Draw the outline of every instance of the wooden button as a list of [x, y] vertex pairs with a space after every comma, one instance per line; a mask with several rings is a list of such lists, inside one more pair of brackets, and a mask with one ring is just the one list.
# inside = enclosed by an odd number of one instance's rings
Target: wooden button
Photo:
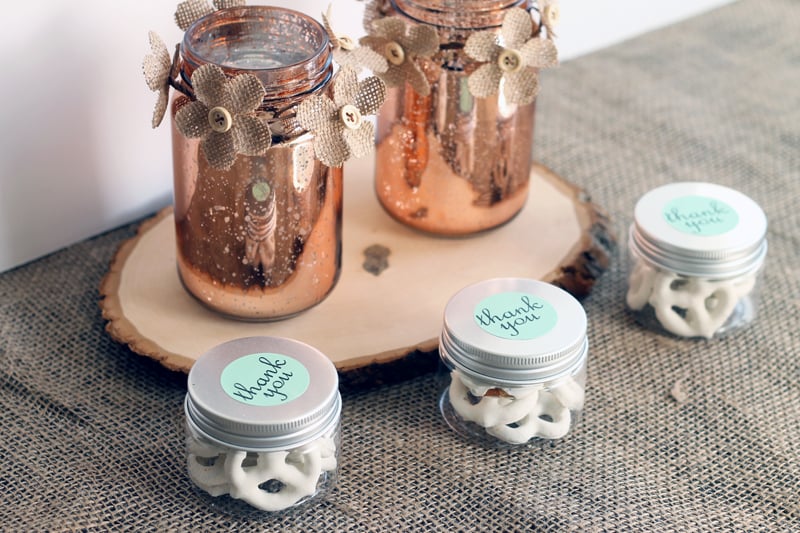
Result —
[[401, 45], [393, 41], [386, 44], [384, 54], [388, 61], [392, 64], [397, 66], [403, 63], [405, 59], [405, 53]]
[[346, 51], [350, 51], [355, 50], [356, 46], [354, 42], [350, 37], [346, 36], [337, 36], [338, 43], [341, 49]]
[[213, 131], [220, 133], [227, 132], [232, 126], [232, 117], [228, 110], [222, 107], [213, 107], [208, 114], [208, 121]]
[[344, 105], [340, 111], [340, 117], [345, 126], [350, 129], [357, 129], [360, 127], [363, 120], [362, 116], [358, 108], [352, 105]]
[[517, 51], [509, 49], [504, 49], [498, 58], [498, 64], [501, 70], [505, 72], [517, 72], [523, 66], [522, 58]]

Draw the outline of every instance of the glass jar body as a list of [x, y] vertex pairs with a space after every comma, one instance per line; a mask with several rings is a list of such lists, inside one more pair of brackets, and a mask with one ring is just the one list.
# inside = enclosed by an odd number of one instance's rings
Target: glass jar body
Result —
[[378, 115], [375, 179], [376, 194], [382, 206], [393, 218], [406, 225], [426, 232], [448, 236], [468, 235], [498, 226], [508, 221], [521, 210], [527, 200], [536, 104], [518, 105], [507, 102], [501, 91], [486, 98], [474, 98], [468, 90], [468, 77], [475, 69], [474, 62], [463, 53], [463, 45], [472, 33], [489, 30], [497, 33], [506, 9], [526, 4], [518, 2], [469, 1], [456, 12], [451, 5], [433, 0], [413, 2], [399, 0], [393, 3], [387, 14], [403, 17], [410, 23], [428, 24], [437, 30], [443, 50], [428, 59], [417, 60], [430, 85], [430, 95], [422, 96], [406, 83], [388, 89], [386, 101]]
[[186, 421], [186, 444], [187, 472], [199, 495], [220, 512], [245, 516], [281, 512], [308, 505], [325, 497], [333, 488], [337, 480], [341, 433], [340, 420], [335, 425], [308, 443], [283, 449], [253, 451], [225, 445], [212, 441]]
[[626, 304], [637, 323], [653, 331], [678, 337], [710, 339], [730, 335], [750, 325], [757, 317], [764, 261], [759, 262], [745, 272], [732, 276], [714, 277], [686, 275], [654, 264], [642, 256], [628, 241], [628, 280], [626, 296]]
[[583, 357], [579, 364], [566, 373], [534, 383], [513, 386], [487, 378], [481, 379], [472, 378], [444, 361], [440, 366], [440, 374], [444, 387], [439, 400], [440, 411], [447, 425], [457, 433], [470, 440], [487, 447], [498, 448], [530, 445], [539, 440], [553, 440], [565, 437], [579, 420], [583, 409], [586, 381], [586, 357]]
[[186, 138], [176, 127], [175, 115], [192, 95], [189, 84], [184, 87], [185, 94], [176, 93], [171, 106], [177, 267], [182, 283], [189, 293], [208, 308], [231, 317], [248, 320], [274, 320], [292, 316], [321, 302], [334, 287], [341, 269], [342, 168], [328, 168], [315, 158], [312, 135], [299, 130], [293, 120], [294, 108], [308, 96], [328, 92], [332, 69], [327, 37], [320, 25], [300, 12], [257, 6], [218, 11], [198, 21], [188, 30], [182, 46], [182, 79], [191, 80], [191, 73], [205, 63], [218, 64], [229, 77], [244, 73], [256, 76], [264, 85], [265, 97], [258, 116], [272, 129], [272, 146], [262, 155], [238, 154], [230, 169], [218, 169], [207, 162], [201, 140]]

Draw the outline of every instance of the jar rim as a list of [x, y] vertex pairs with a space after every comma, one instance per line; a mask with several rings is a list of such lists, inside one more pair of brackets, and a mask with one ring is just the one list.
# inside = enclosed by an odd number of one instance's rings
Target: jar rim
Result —
[[[587, 320], [584, 308], [571, 294], [549, 283], [525, 278], [496, 278], [477, 283], [464, 288], [452, 297], [445, 308], [442, 332], [440, 336], [440, 357], [473, 378], [501, 382], [510, 386], [541, 382], [564, 374], [583, 362], [588, 353]], [[516, 316], [525, 316], [533, 307], [524, 308], [532, 301], [542, 305], [536, 320], [519, 327], [528, 329], [517, 337], [503, 334], [492, 326], [487, 326], [481, 319], [487, 304], [493, 306], [490, 312], [500, 317], [501, 308]], [[515, 309], [517, 297], [523, 304]], [[541, 320], [542, 327], [531, 323]], [[533, 298], [524, 303], [524, 296]]]
[[452, 29], [475, 30], [499, 27], [502, 23], [504, 15], [507, 9], [527, 6], [529, 0], [493, 0], [489, 2], [482, 0], [472, 0], [480, 5], [480, 9], [470, 9], [462, 3], [455, 4], [431, 0], [391, 0], [392, 7], [400, 13], [418, 22], [444, 28]]
[[[254, 451], [284, 449], [302, 445], [324, 435], [338, 422], [341, 411], [341, 398], [338, 388], [338, 375], [334, 365], [326, 356], [311, 346], [293, 339], [277, 337], [249, 337], [232, 340], [216, 346], [204, 353], [193, 365], [187, 380], [187, 392], [184, 404], [187, 424], [210, 440], [224, 446]], [[306, 380], [300, 390], [283, 401], [262, 401], [246, 398], [228, 388], [223, 382], [226, 371], [241, 363], [257, 356], [260, 362], [263, 355], [285, 357], [295, 364], [294, 368], [306, 373]], [[258, 376], [251, 365], [238, 368], [240, 375], [243, 369], [248, 377]], [[255, 380], [259, 388], [267, 386], [267, 380]], [[236, 384], [235, 390], [246, 390], [249, 382], [240, 387]], [[282, 382], [280, 390], [287, 391], [286, 384]], [[275, 385], [273, 393], [279, 390]]]
[[257, 21], [262, 22], [265, 26], [269, 24], [268, 20], [274, 20], [276, 15], [295, 18], [296, 22], [306, 24], [313, 29], [319, 41], [314, 50], [306, 57], [291, 63], [274, 66], [261, 67], [257, 66], [245, 66], [221, 65], [225, 71], [229, 69], [238, 72], [251, 72], [270, 71], [293, 68], [312, 59], [326, 50], [329, 44], [329, 39], [324, 28], [318, 21], [306, 14], [292, 9], [274, 6], [259, 5], [245, 6], [219, 9], [193, 22], [185, 32], [181, 45], [181, 51], [188, 54], [196, 63], [194, 68], [204, 63], [212, 63], [209, 57], [202, 54], [194, 45], [194, 40], [221, 26], [237, 24], [243, 21], [250, 23]]
[[[677, 182], [660, 186], [648, 192], [638, 200], [634, 212], [634, 220], [629, 229], [629, 249], [655, 266], [689, 276], [725, 278], [734, 277], [758, 269], [763, 262], [767, 251], [767, 218], [758, 204], [742, 193], [724, 186], [703, 182]], [[728, 218], [718, 217], [709, 209], [708, 214], [686, 211], [688, 220], [697, 215], [702, 223], [705, 219], [716, 224], [715, 230], [704, 233], [700, 226], [688, 229], [670, 219], [675, 216], [674, 207], [688, 200], [694, 202], [704, 202], [703, 206], [715, 204], [725, 211]]]
[[[265, 101], [317, 92], [329, 82], [333, 74], [333, 61], [329, 38], [323, 26], [312, 17], [296, 10], [274, 6], [255, 5], [219, 9], [195, 21], [186, 31], [180, 45], [180, 52], [183, 60], [181, 75], [189, 87], [193, 71], [204, 64], [217, 64], [230, 77], [240, 74], [252, 74], [260, 80], [266, 91]], [[260, 39], [262, 47], [257, 57], [242, 61], [224, 59], [228, 49], [224, 46], [226, 39], [234, 39], [237, 34]], [[275, 37], [281, 30], [285, 30], [287, 43], [280, 51], [288, 56], [281, 60], [271, 58], [267, 63], [263, 45], [269, 37]], [[299, 46], [298, 36], [305, 37], [309, 46], [305, 49]], [[212, 49], [223, 50], [221, 57], [213, 57]], [[239, 26], [261, 30], [243, 32]]]

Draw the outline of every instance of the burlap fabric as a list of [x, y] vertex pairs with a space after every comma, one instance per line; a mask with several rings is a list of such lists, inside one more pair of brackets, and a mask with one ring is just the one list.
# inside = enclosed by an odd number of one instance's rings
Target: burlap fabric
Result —
[[336, 490], [316, 508], [255, 522], [216, 514], [195, 497], [184, 471], [180, 416], [186, 378], [132, 353], [106, 336], [97, 303], [97, 286], [118, 243], [134, 234], [134, 225], [105, 234], [0, 276], [0, 528], [11, 530], [138, 530], [395, 531], [800, 530], [800, 213], [800, 66], [796, 36], [800, 35], [800, 5], [794, 0], [749, 1], [738, 3], [543, 73], [535, 151], [537, 159], [586, 188], [609, 212], [622, 233], [637, 197], [653, 187], [673, 180], [709, 180], [741, 189], [761, 204], [769, 217], [769, 258], [759, 322], [744, 333], [722, 341], [699, 342], [667, 338], [637, 328], [623, 306], [625, 283], [621, 251], [585, 303], [590, 319], [589, 385], [583, 420], [566, 440], [521, 451], [492, 452], [460, 441], [438, 420], [436, 380], [431, 375], [376, 390], [344, 393], [342, 473]]
[[[530, 104], [535, 98], [539, 89], [537, 69], [556, 66], [557, 62], [557, 50], [552, 40], [534, 36], [530, 13], [521, 8], [506, 11], [499, 35], [494, 31], [482, 31], [470, 34], [465, 43], [464, 53], [481, 64], [468, 78], [468, 87], [474, 96], [484, 98], [497, 93], [503, 79], [503, 92], [507, 101], [514, 104], [525, 105]], [[502, 46], [497, 42], [502, 40]]]
[[375, 114], [386, 98], [386, 87], [379, 78], [372, 76], [359, 81], [355, 69], [347, 67], [340, 70], [333, 85], [333, 100], [326, 95], [314, 95], [304, 100], [297, 108], [297, 123], [314, 134], [314, 149], [316, 157], [324, 164], [330, 167], [339, 167], [352, 156], [363, 157], [372, 152], [374, 145], [374, 125], [363, 117]]
[[367, 36], [361, 38], [360, 43], [379, 53], [385, 53], [388, 47], [394, 46], [393, 59], [389, 61], [386, 72], [375, 71], [377, 75], [385, 82], [388, 87], [395, 87], [407, 82], [419, 95], [426, 96], [430, 95], [430, 86], [420, 67], [413, 58], [429, 58], [438, 50], [439, 40], [436, 30], [431, 26], [420, 24], [408, 25], [402, 18], [394, 16], [376, 20], [371, 23], [370, 32]]

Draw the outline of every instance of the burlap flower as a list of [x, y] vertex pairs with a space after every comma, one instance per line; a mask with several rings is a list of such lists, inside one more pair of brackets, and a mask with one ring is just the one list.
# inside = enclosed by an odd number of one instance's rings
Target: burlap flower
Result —
[[556, 35], [554, 30], [560, 19], [560, 10], [558, 2], [555, 0], [545, 0], [541, 12], [541, 22], [547, 32], [547, 39], [553, 39]]
[[244, 0], [213, 0], [213, 7], [209, 4], [207, 0], [185, 0], [178, 5], [175, 14], [175, 20], [180, 29], [185, 31], [198, 19], [211, 13], [218, 9], [243, 6], [247, 2]]
[[401, 19], [397, 17], [388, 17], [375, 20], [372, 24], [372, 33], [360, 39], [361, 44], [368, 46], [385, 57], [389, 64], [386, 72], [377, 74], [390, 87], [398, 86], [406, 82], [420, 95], [427, 96], [430, 92], [430, 86], [425, 76], [415, 61], [417, 57], [429, 58], [439, 49], [439, 39], [436, 31], [433, 27], [425, 25], [413, 25], [409, 26]]
[[330, 22], [331, 18], [331, 8], [329, 7], [327, 13], [322, 14], [323, 25], [331, 43], [333, 48], [333, 56], [335, 61], [342, 67], [349, 67], [358, 70], [365, 68], [375, 73], [384, 73], [388, 68], [388, 63], [385, 57], [368, 47], [357, 46], [353, 39], [349, 37], [335, 33]]
[[155, 32], [149, 31], [149, 41], [151, 49], [151, 54], [147, 54], [143, 61], [143, 70], [146, 82], [150, 90], [158, 93], [157, 99], [152, 118], [152, 128], [159, 126], [165, 114], [168, 105], [169, 91], [169, 76], [172, 64], [172, 60], [164, 42]]
[[227, 170], [232, 166], [238, 153], [251, 156], [262, 155], [271, 147], [272, 138], [269, 126], [255, 115], [262, 102], [265, 92], [261, 83], [254, 75], [242, 74], [228, 80], [220, 67], [208, 63], [194, 71], [191, 77], [191, 82], [196, 99], [180, 108], [175, 117], [175, 123], [179, 131], [188, 138], [202, 138], [201, 147], [209, 164], [218, 169]]
[[538, 69], [557, 65], [557, 50], [550, 39], [532, 38], [533, 24], [530, 14], [522, 8], [515, 8], [508, 11], [504, 18], [500, 33], [503, 45], [498, 44], [498, 37], [493, 31], [483, 31], [473, 34], [467, 39], [464, 50], [468, 56], [483, 64], [468, 77], [468, 86], [472, 95], [479, 98], [484, 98], [497, 93], [502, 81], [504, 96], [509, 103], [523, 105], [531, 103], [538, 93]]
[[333, 100], [324, 95], [316, 95], [306, 99], [297, 108], [296, 120], [301, 126], [314, 134], [313, 146], [316, 157], [324, 164], [330, 167], [339, 167], [352, 156], [361, 157], [371, 152], [374, 146], [374, 125], [365, 117], [377, 112], [384, 100], [386, 94], [384, 82], [373, 75], [359, 82], [355, 70], [342, 67], [333, 86]]

